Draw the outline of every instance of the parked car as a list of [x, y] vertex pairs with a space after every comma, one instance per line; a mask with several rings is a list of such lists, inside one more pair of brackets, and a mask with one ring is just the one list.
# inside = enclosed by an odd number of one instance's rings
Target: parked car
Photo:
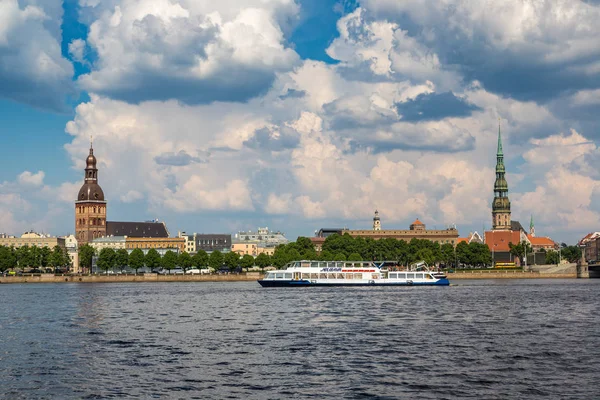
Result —
[[189, 269], [184, 273], [193, 275], [196, 274], [201, 274], [200, 269], [194, 268], [190, 269]]

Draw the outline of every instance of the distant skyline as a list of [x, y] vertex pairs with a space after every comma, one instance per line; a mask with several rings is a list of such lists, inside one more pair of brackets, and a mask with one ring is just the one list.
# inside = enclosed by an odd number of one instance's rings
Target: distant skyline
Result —
[[383, 228], [405, 229], [417, 217], [430, 228], [457, 225], [461, 236], [490, 228], [498, 123], [500, 117], [512, 217], [526, 227], [533, 214], [537, 236], [549, 236], [559, 242], [574, 243], [588, 232], [600, 230], [600, 30], [600, 3], [593, 1], [563, 0], [519, 0], [466, 2], [461, 0], [296, 0], [199, 2], [191, 0], [5, 0], [0, 3], [0, 233], [17, 234], [30, 230], [62, 235], [74, 232], [74, 201], [81, 184], [91, 135], [98, 160], [99, 180], [107, 198], [109, 220], [163, 220], [171, 232], [227, 233], [267, 226], [285, 232], [287, 237], [310, 236], [321, 227], [371, 228], [374, 209], [379, 210]]

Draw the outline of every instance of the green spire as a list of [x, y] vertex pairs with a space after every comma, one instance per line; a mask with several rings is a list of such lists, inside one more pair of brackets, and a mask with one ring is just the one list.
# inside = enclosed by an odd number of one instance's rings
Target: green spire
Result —
[[498, 146], [497, 155], [499, 156], [503, 156], [502, 142], [501, 137], [500, 120], [499, 121], [498, 139]]

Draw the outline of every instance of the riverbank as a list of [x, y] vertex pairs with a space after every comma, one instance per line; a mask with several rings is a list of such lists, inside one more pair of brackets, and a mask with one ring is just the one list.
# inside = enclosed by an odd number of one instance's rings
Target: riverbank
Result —
[[[0, 284], [21, 283], [98, 283], [143, 282], [224, 282], [255, 281], [264, 276], [258, 272], [249, 272], [251, 273], [231, 274], [182, 275], [161, 275], [152, 273], [133, 275], [65, 275], [43, 274], [0, 277]], [[472, 271], [463, 271], [447, 274], [449, 280], [474, 279], [577, 279], [577, 272], [559, 273], [544, 273], [537, 271], [506, 271], [484, 270], [476, 270]]]
[[577, 279], [577, 272], [559, 273], [544, 273], [533, 271], [505, 271], [483, 270], [478, 271], [468, 271], [451, 273], [447, 274], [449, 280], [472, 279]]
[[21, 283], [109, 283], [132, 282], [223, 282], [246, 281], [254, 281], [262, 277], [262, 273], [254, 273], [230, 274], [166, 275], [160, 275], [155, 273], [118, 275], [65, 275], [41, 274], [18, 276], [12, 276], [0, 277], [0, 284]]

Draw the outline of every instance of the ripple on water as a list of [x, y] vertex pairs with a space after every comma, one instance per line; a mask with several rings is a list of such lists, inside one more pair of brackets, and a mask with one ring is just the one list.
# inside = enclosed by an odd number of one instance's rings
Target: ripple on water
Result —
[[44, 285], [6, 285], [0, 293], [0, 304], [20, 304], [0, 309], [0, 372], [3, 388], [0, 398], [234, 398], [259, 399], [306, 398], [326, 399], [467, 398], [503, 399], [510, 398], [599, 398], [600, 393], [595, 384], [596, 371], [600, 370], [600, 318], [598, 314], [600, 281], [575, 281], [537, 282], [466, 282], [447, 288], [355, 288], [262, 289], [255, 283]]

